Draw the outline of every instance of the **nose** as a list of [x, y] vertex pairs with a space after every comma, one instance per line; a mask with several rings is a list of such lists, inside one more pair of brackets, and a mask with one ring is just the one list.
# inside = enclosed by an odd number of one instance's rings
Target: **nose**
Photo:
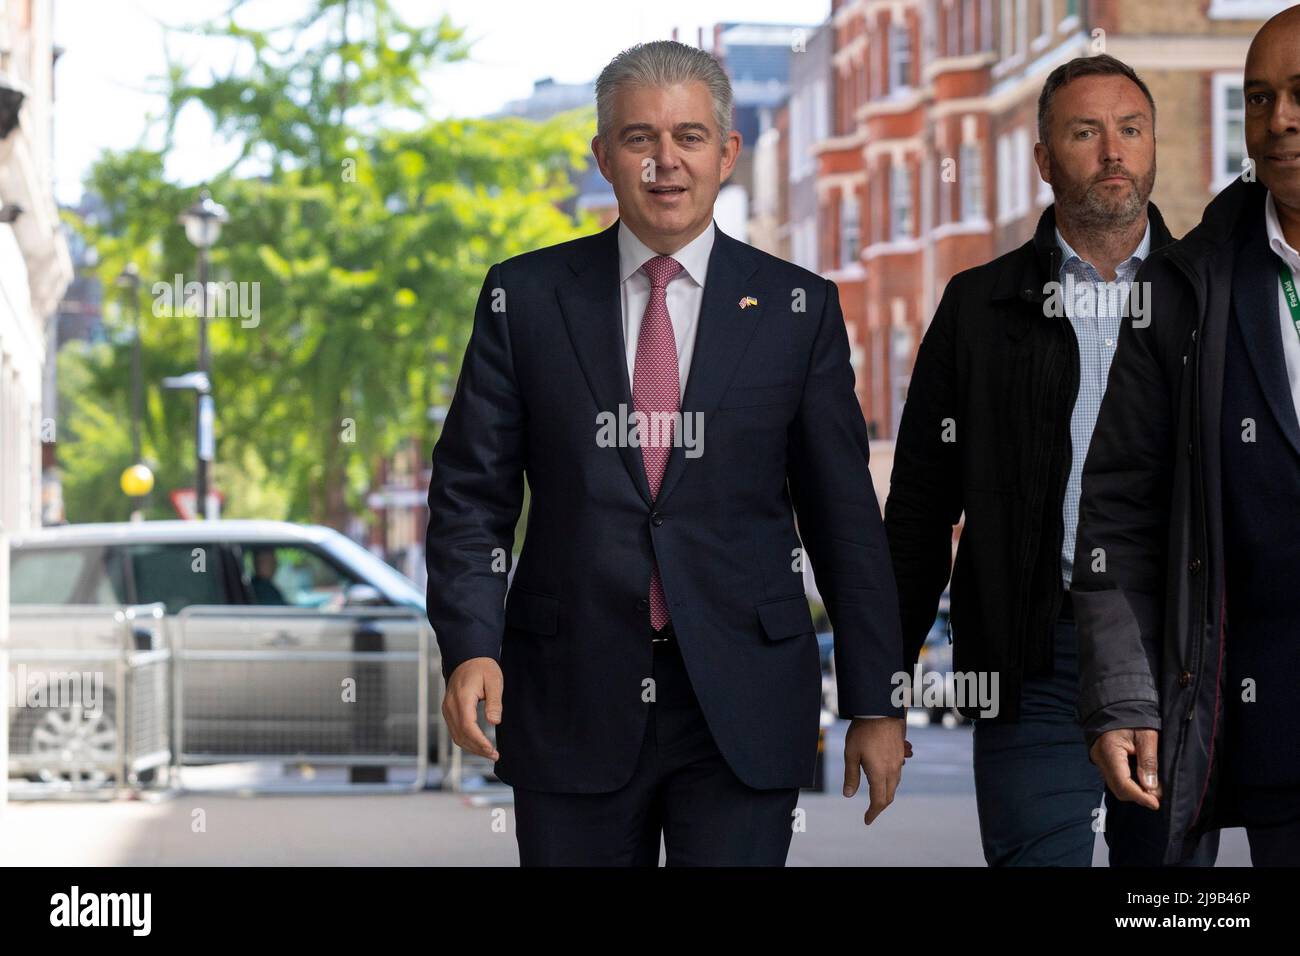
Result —
[[1123, 157], [1122, 141], [1116, 130], [1104, 130], [1100, 137], [1101, 161], [1105, 164], [1122, 164]]
[[656, 169], [656, 178], [659, 170], [674, 170], [679, 162], [676, 144], [672, 136], [661, 136], [653, 156]]
[[1276, 97], [1274, 108], [1271, 112], [1269, 120], [1270, 131], [1276, 135], [1294, 135], [1300, 128], [1300, 104], [1295, 97], [1288, 94]]

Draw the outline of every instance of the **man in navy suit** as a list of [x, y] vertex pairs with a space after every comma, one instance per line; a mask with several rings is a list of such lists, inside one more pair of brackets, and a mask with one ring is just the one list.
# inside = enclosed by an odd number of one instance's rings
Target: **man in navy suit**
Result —
[[[711, 219], [715, 198], [739, 156], [728, 78], [707, 52], [663, 40], [634, 47], [615, 58], [598, 78], [595, 157], [618, 198], [620, 220], [600, 234], [532, 252], [492, 266], [483, 286], [456, 393], [433, 455], [427, 540], [428, 606], [448, 684], [443, 713], [458, 746], [496, 761], [496, 774], [515, 789], [516, 833], [522, 864], [657, 865], [662, 834], [669, 864], [784, 865], [800, 787], [813, 783], [821, 701], [820, 657], [801, 576], [805, 547], [835, 631], [839, 710], [854, 719], [847, 734], [845, 796], [853, 796], [864, 770], [869, 783], [868, 825], [892, 801], [905, 757], [904, 714], [891, 691], [903, 664], [895, 585], [868, 465], [869, 447], [835, 285], [726, 236]], [[525, 539], [509, 592], [506, 572], [526, 475], [532, 495]], [[478, 702], [496, 729], [497, 750], [477, 727]]]

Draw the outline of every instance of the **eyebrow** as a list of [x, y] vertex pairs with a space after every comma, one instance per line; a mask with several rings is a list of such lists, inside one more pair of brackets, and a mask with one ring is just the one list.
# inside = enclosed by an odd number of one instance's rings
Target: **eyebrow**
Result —
[[[699, 131], [707, 137], [710, 130], [706, 124], [693, 121], [686, 121], [676, 124], [673, 128], [675, 133], [690, 131]], [[620, 138], [632, 132], [655, 132], [655, 128], [649, 123], [632, 123], [621, 128], [619, 132]]]
[[[1251, 78], [1244, 81], [1243, 88], [1247, 88], [1257, 86], [1269, 87], [1271, 85], [1268, 82], [1260, 78]], [[1300, 80], [1300, 72], [1287, 77], [1287, 82], [1292, 83]]]
[[[1099, 119], [1091, 117], [1071, 117], [1067, 122], [1072, 125], [1084, 124], [1101, 125], [1102, 121]], [[1136, 120], [1144, 120], [1148, 118], [1145, 113], [1131, 113], [1117, 118], [1117, 122], [1130, 122]]]

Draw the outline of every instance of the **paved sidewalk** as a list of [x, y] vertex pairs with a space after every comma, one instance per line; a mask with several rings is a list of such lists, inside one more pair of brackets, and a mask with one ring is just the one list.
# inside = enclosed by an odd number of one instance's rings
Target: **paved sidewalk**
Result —
[[[100, 802], [13, 802], [0, 810], [0, 866], [366, 865], [421, 866], [516, 866], [517, 854], [508, 787], [460, 794], [430, 790], [412, 794], [239, 796], [231, 794], [187, 793], [167, 799]], [[791, 866], [983, 866], [971, 773], [969, 728], [908, 727], [917, 754], [907, 765], [897, 800], [869, 829], [861, 823], [867, 804], [865, 787], [852, 801], [841, 797], [843, 725], [835, 725], [828, 738], [827, 778], [830, 792], [801, 794], [804, 830], [795, 832], [788, 861]], [[1223, 836], [1219, 865], [1250, 865], [1243, 830], [1229, 830]], [[1093, 865], [1105, 865], [1105, 845], [1099, 838]]]

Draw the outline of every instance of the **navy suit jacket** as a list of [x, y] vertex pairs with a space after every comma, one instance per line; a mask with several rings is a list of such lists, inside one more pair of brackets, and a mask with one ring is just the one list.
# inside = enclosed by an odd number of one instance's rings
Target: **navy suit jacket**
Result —
[[[751, 788], [792, 788], [813, 783], [821, 702], [819, 654], [799, 564], [806, 553], [833, 624], [840, 714], [904, 715], [891, 701], [892, 677], [904, 669], [895, 585], [880, 513], [868, 468], [869, 442], [854, 386], [849, 340], [833, 283], [718, 232], [709, 260], [695, 347], [681, 411], [703, 419], [702, 454], [673, 447], [657, 499], [652, 501], [639, 446], [598, 442], [598, 413], [633, 409], [623, 338], [616, 223], [601, 233], [514, 257], [491, 267], [483, 285], [456, 392], [432, 457], [427, 540], [428, 616], [436, 632], [445, 676], [470, 657], [493, 657], [504, 671], [503, 716], [497, 729], [498, 777], [511, 785], [553, 792], [608, 792], [622, 787], [633, 774], [644, 735], [652, 660], [647, 597], [655, 558], [687, 671], [714, 739], [731, 769]], [[510, 590], [500, 556], [510, 554], [526, 475], [531, 495], [526, 533]]]

